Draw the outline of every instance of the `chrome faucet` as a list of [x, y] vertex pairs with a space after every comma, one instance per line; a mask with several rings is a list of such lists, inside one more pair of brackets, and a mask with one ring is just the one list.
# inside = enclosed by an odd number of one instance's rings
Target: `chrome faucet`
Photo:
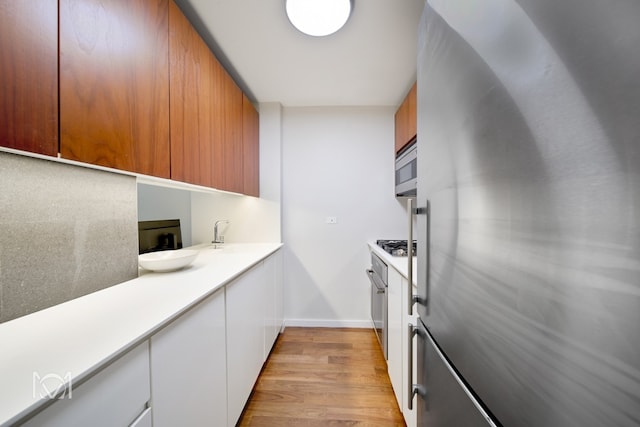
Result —
[[218, 227], [220, 223], [229, 224], [229, 220], [216, 220], [214, 224], [213, 240], [212, 243], [215, 244], [223, 244], [224, 242], [224, 237], [223, 235], [219, 235], [218, 228]]

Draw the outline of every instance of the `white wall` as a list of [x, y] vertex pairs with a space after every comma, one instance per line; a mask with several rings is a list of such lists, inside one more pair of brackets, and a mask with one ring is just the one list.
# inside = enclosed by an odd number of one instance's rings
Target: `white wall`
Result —
[[[314, 326], [370, 326], [369, 283], [364, 270], [371, 264], [366, 241], [384, 238], [406, 238], [406, 216], [404, 204], [394, 197], [394, 107], [310, 107], [306, 108], [283, 108], [282, 175], [282, 209], [284, 253], [285, 317], [287, 325]], [[329, 216], [337, 216], [338, 224], [326, 224], [324, 219]]]
[[281, 242], [280, 231], [280, 209], [277, 203], [259, 198], [222, 193], [214, 194], [193, 192], [191, 199], [191, 205], [193, 224], [193, 244], [210, 243], [213, 238], [213, 227], [216, 220], [227, 220], [231, 223], [227, 226], [220, 226], [219, 231], [223, 233], [226, 243]]

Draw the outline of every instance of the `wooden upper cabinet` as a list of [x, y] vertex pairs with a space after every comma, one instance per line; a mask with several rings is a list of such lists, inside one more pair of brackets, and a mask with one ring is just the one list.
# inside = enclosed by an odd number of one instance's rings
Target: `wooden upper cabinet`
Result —
[[0, 146], [55, 156], [58, 152], [58, 0], [0, 0]]
[[171, 106], [170, 110], [171, 122], [171, 175], [172, 179], [239, 193], [244, 192], [243, 100], [243, 93], [215, 57], [178, 7], [172, 0], [170, 4], [170, 74]]
[[398, 109], [395, 116], [395, 149], [396, 153], [400, 151], [412, 140], [416, 137], [417, 133], [417, 85], [415, 82], [401, 105]]
[[206, 186], [213, 186], [213, 135], [211, 97], [213, 93], [213, 84], [212, 55], [207, 46], [175, 3], [171, 0], [169, 8], [170, 96], [171, 158], [171, 179]]
[[259, 114], [247, 97], [243, 93], [243, 148], [244, 170], [244, 188], [243, 193], [250, 196], [259, 197]]
[[212, 104], [212, 123], [214, 135], [213, 152], [213, 188], [234, 192], [242, 193], [244, 189], [244, 171], [242, 129], [243, 110], [242, 103], [242, 92], [219, 62], [214, 57], [212, 62], [214, 91], [211, 98]]
[[60, 151], [63, 158], [150, 175], [170, 178], [169, 117], [168, 0], [60, 0]]

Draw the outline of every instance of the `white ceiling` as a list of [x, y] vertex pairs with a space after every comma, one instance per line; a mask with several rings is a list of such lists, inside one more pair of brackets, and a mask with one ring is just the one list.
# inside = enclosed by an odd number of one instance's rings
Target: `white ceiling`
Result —
[[297, 31], [289, 22], [285, 13], [285, 0], [175, 0], [238, 83], [254, 102], [279, 102], [286, 106], [398, 106], [416, 78], [416, 50], [417, 28], [425, 0], [354, 0], [354, 10], [345, 27], [332, 35], [318, 38], [305, 35]]

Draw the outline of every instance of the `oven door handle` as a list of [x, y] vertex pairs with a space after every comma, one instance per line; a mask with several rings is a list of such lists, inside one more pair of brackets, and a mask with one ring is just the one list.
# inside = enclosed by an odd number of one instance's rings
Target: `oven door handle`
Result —
[[366, 269], [366, 272], [373, 286], [375, 286], [377, 289], [376, 293], [379, 294], [383, 294], [387, 291], [386, 290], [384, 286], [380, 286], [373, 270], [371, 269]]

